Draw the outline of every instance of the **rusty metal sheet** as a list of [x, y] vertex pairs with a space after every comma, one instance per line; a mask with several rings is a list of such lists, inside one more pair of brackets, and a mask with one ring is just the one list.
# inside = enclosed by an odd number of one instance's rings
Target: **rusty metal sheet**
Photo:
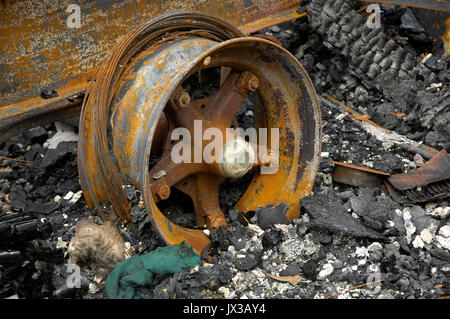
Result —
[[384, 181], [390, 174], [377, 170], [373, 169], [352, 164], [333, 161], [331, 161], [335, 166], [333, 176], [333, 180], [337, 182], [358, 187], [375, 187], [381, 185]]
[[80, 28], [71, 28], [67, 22], [73, 11], [67, 11], [71, 1], [67, 0], [46, 0], [42, 1], [26, 0], [0, 1], [0, 107], [20, 102], [33, 97], [38, 99], [41, 89], [48, 88], [58, 90], [75, 86], [84, 85], [113, 46], [133, 28], [159, 15], [180, 10], [200, 12], [219, 17], [248, 33], [301, 16], [295, 11], [303, 0], [143, 0], [113, 0], [109, 1], [87, 0], [79, 3], [80, 9]]
[[388, 180], [395, 188], [402, 191], [418, 187], [423, 186], [436, 182], [442, 181], [450, 178], [450, 156], [444, 149], [435, 156], [425, 164], [425, 165], [414, 171], [409, 173], [391, 175]]
[[45, 125], [54, 121], [68, 119], [78, 117], [81, 111], [81, 106], [86, 88], [86, 86], [82, 85], [78, 88], [72, 88], [65, 92], [60, 92], [60, 96], [46, 100], [39, 98], [33, 98], [13, 106], [7, 106], [1, 109], [0, 118], [0, 143], [4, 142], [10, 138], [30, 128], [41, 125]]
[[386, 186], [390, 194], [394, 200], [400, 203], [412, 203], [425, 202], [435, 200], [440, 200], [450, 196], [450, 157], [444, 149], [423, 166], [412, 172], [408, 173], [391, 175], [385, 183]]

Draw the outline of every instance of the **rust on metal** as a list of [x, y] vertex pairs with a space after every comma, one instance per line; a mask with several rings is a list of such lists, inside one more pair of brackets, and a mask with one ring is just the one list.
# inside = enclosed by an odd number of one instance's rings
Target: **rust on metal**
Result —
[[68, 9], [70, 2], [45, 0], [41, 1], [26, 0], [18, 1], [0, 1], [0, 45], [2, 49], [0, 53], [0, 93], [2, 97], [0, 107], [18, 103], [29, 98], [38, 97], [41, 90], [45, 88], [59, 89], [75, 87], [87, 82], [106, 55], [114, 46], [117, 41], [125, 37], [129, 30], [142, 24], [151, 19], [164, 14], [181, 10], [186, 11], [203, 13], [216, 16], [241, 29], [244, 33], [248, 34], [285, 21], [297, 18], [301, 15], [295, 12], [303, 0], [219, 0], [207, 1], [185, 0], [147, 0], [143, 1], [127, 0], [117, 0], [105, 1], [89, 0], [80, 2], [80, 27], [68, 24], [71, 13]]
[[82, 102], [84, 97], [84, 93], [86, 88], [83, 86], [74, 91], [64, 92], [60, 92], [59, 96], [46, 100], [39, 98], [35, 98], [22, 103], [18, 106], [10, 107], [5, 107], [1, 109], [0, 118], [0, 143], [4, 142], [13, 136], [19, 134], [27, 129], [41, 125], [45, 125], [52, 122], [76, 117], [80, 115]]
[[344, 163], [335, 161], [331, 161], [335, 166], [333, 176], [333, 180], [337, 182], [358, 187], [375, 187], [381, 185], [384, 181], [390, 174], [381, 171], [366, 167], [356, 165], [348, 163]]
[[[194, 120], [201, 120], [204, 129], [214, 127], [224, 130], [231, 126], [235, 112], [248, 93], [257, 90], [261, 98], [261, 127], [275, 127], [280, 129], [279, 169], [273, 174], [258, 174], [258, 165], [266, 165], [267, 158], [244, 169], [244, 173], [250, 169], [255, 172], [251, 183], [235, 207], [244, 212], [263, 206], [286, 203], [289, 208], [287, 215], [291, 218], [297, 216], [299, 199], [308, 194], [312, 188], [319, 164], [320, 144], [320, 110], [313, 86], [305, 70], [291, 54], [273, 42], [263, 39], [243, 37], [243, 33], [225, 22], [202, 14], [174, 13], [153, 20], [137, 28], [119, 43], [102, 65], [91, 83], [83, 106], [78, 159], [81, 183], [88, 204], [106, 215], [111, 207], [124, 221], [128, 220], [128, 202], [122, 188], [122, 184], [134, 184], [142, 193], [153, 227], [166, 243], [176, 243], [185, 240], [200, 252], [210, 242], [201, 230], [182, 227], [172, 222], [159, 210], [157, 202], [170, 196], [170, 188], [175, 187], [189, 195], [193, 199], [197, 226], [218, 227], [227, 224], [218, 202], [218, 186], [228, 177], [236, 175], [217, 163], [174, 163], [170, 156], [170, 132], [178, 126], [193, 131]], [[206, 68], [230, 68], [220, 89], [211, 98], [190, 101], [183, 107], [173, 107], [174, 99], [183, 91], [181, 84], [190, 76]], [[155, 132], [161, 125], [161, 118], [167, 121], [167, 137], [161, 147], [160, 159], [151, 168], [148, 164], [155, 140]], [[219, 154], [226, 149], [227, 140]]]
[[438, 154], [415, 171], [403, 174], [394, 174], [389, 177], [389, 181], [395, 188], [399, 190], [403, 190], [412, 189], [420, 186], [424, 186], [435, 182], [442, 181], [450, 178], [450, 156], [445, 150], [441, 150]]
[[[149, 175], [152, 176], [161, 171], [167, 172], [168, 176], [150, 181], [153, 194], [160, 200], [163, 196], [159, 193], [168, 189], [173, 186], [190, 195], [193, 200], [195, 209], [197, 213], [196, 220], [197, 226], [218, 227], [220, 222], [225, 226], [225, 219], [218, 216], [220, 209], [218, 199], [218, 191], [222, 176], [231, 177], [218, 165], [214, 163], [193, 163], [195, 155], [191, 154], [190, 163], [174, 163], [171, 159], [171, 149], [168, 144], [161, 156], [161, 160], [151, 168]], [[196, 100], [183, 108], [169, 109], [165, 113], [174, 128], [181, 127], [188, 129], [192, 137], [196, 135], [194, 121], [201, 120], [202, 126], [201, 135], [210, 128], [219, 128], [225, 136], [226, 129], [231, 126], [235, 113], [249, 92], [255, 91], [258, 87], [259, 83], [257, 78], [249, 72], [244, 72], [240, 75], [236, 72], [232, 72], [218, 92], [212, 98]], [[191, 179], [191, 182], [184, 181], [188, 176], [199, 174], [196, 179]], [[191, 149], [196, 148], [192, 139]], [[174, 91], [176, 96], [180, 90], [178, 89]], [[175, 186], [182, 181], [182, 186]], [[164, 187], [160, 186], [164, 180]], [[202, 144], [202, 153], [205, 146]], [[171, 132], [166, 136], [171, 136]]]
[[447, 18], [445, 21], [445, 31], [443, 37], [444, 47], [446, 51], [447, 55], [450, 55], [450, 18]]
[[392, 197], [397, 201], [402, 203], [413, 202], [424, 202], [434, 200], [439, 200], [450, 196], [450, 157], [445, 150], [441, 150], [434, 158], [430, 160], [423, 166], [412, 172], [401, 174], [397, 174], [391, 175], [386, 183], [386, 185]]

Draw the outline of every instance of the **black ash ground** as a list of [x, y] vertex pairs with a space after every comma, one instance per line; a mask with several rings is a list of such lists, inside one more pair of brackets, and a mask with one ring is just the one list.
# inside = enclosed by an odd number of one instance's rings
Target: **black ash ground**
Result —
[[[260, 209], [250, 219], [250, 224], [231, 207], [245, 187], [245, 183], [230, 182], [222, 187], [221, 202], [231, 229], [208, 230], [211, 241], [209, 263], [188, 273], [177, 274], [162, 281], [153, 291], [157, 298], [325, 298], [437, 298], [450, 295], [450, 206], [447, 200], [414, 205], [400, 205], [392, 200], [384, 186], [375, 188], [359, 188], [336, 184], [332, 180], [333, 166], [330, 159], [371, 167], [390, 173], [399, 173], [416, 168], [413, 154], [385, 145], [366, 133], [339, 108], [321, 104], [323, 127], [322, 157], [319, 172], [311, 195], [301, 201], [300, 218], [291, 222], [285, 221], [283, 207]], [[28, 161], [24, 162], [6, 160], [0, 161], [0, 263], [0, 297], [41, 298], [105, 298], [102, 285], [88, 265], [81, 269], [81, 289], [66, 288], [72, 272], [68, 267], [68, 257], [64, 253], [74, 233], [77, 220], [90, 215], [100, 223], [101, 219], [87, 207], [80, 193], [76, 160], [76, 142], [61, 142], [55, 150], [44, 147], [44, 143], [56, 133], [56, 127], [50, 126], [33, 129], [1, 145], [2, 156]], [[334, 42], [311, 29], [311, 21], [303, 19], [264, 30], [276, 37], [302, 62], [312, 79], [318, 93], [331, 95], [364, 114], [369, 114], [376, 123], [416, 140], [449, 151], [448, 128], [443, 124], [449, 111], [449, 98], [444, 89], [449, 82], [447, 58], [433, 41], [405, 41], [405, 36], [418, 29], [402, 27], [411, 13], [409, 9], [383, 6], [382, 32], [402, 40], [404, 46], [418, 60], [423, 53], [431, 52], [436, 59], [423, 66], [430, 71], [408, 83], [395, 78], [399, 86], [377, 88], [369, 83], [353, 68], [351, 59], [333, 46]], [[140, 194], [134, 187], [126, 187], [127, 196], [132, 204], [133, 225], [125, 229], [119, 225], [120, 232], [136, 254], [146, 253], [163, 244], [153, 231]], [[193, 223], [193, 215], [183, 214], [188, 208], [178, 205], [182, 198], [165, 208], [179, 224]], [[299, 274], [305, 279], [297, 285], [278, 281], [269, 276], [295, 276]], [[253, 106], [250, 102], [240, 113], [239, 121], [251, 121]], [[390, 112], [404, 112], [406, 116], [400, 119]], [[432, 87], [428, 80], [440, 84]]]

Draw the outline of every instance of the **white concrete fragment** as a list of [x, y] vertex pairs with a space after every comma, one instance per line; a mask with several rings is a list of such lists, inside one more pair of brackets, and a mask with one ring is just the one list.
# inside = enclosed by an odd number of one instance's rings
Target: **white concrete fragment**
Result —
[[368, 252], [368, 248], [364, 247], [357, 247], [355, 253], [356, 257], [364, 258], [369, 256]]
[[368, 246], [367, 250], [369, 251], [367, 252], [373, 252], [377, 251], [382, 250], [383, 246], [378, 242], [373, 242], [372, 244]]
[[449, 250], [450, 250], [450, 237], [448, 238], [447, 238], [437, 235], [435, 238], [438, 243], [439, 243], [441, 247], [446, 249]]
[[71, 191], [69, 191], [63, 198], [63, 199], [68, 201], [73, 197], [74, 193]]
[[430, 203], [425, 206], [426, 212], [426, 214], [432, 216], [441, 218], [445, 218], [450, 215], [450, 206], [442, 207], [436, 207], [436, 204], [434, 203]]
[[410, 243], [411, 243], [412, 236], [415, 232], [416, 231], [416, 227], [414, 225], [411, 220], [411, 215], [408, 209], [403, 212], [404, 226], [406, 230], [406, 234], [407, 242]]
[[82, 194], [82, 190], [79, 191], [73, 195], [71, 199], [70, 198], [69, 203], [73, 204], [75, 203], [81, 198]]
[[388, 220], [385, 225], [386, 228], [393, 228], [395, 227], [395, 223], [393, 221], [389, 220]]
[[97, 285], [93, 283], [89, 283], [89, 292], [90, 294], [94, 294], [98, 292], [100, 290]]
[[349, 113], [346, 112], [338, 114], [335, 118], [337, 118], [335, 119], [339, 121], [344, 119], [348, 114]]
[[254, 224], [248, 224], [248, 228], [254, 232], [259, 236], [262, 236], [260, 235], [264, 234], [264, 232], [258, 225]]
[[222, 286], [222, 287], [219, 288], [218, 291], [220, 293], [224, 296], [225, 299], [228, 299], [230, 295], [230, 289], [227, 288]]
[[419, 235], [416, 235], [415, 238], [412, 243], [413, 247], [417, 249], [420, 249], [424, 247], [424, 243]]
[[439, 236], [440, 234], [441, 236], [446, 238], [450, 237], [450, 225], [444, 225], [444, 226], [440, 228], [439, 232]]
[[282, 234], [287, 234], [289, 230], [289, 225], [281, 224], [277, 224], [273, 225], [276, 226], [274, 227], [282, 231], [284, 233]]
[[324, 278], [330, 275], [333, 271], [334, 270], [333, 266], [329, 263], [328, 263], [324, 265], [322, 269], [319, 273], [319, 277], [322, 278]]
[[74, 141], [78, 142], [78, 135], [79, 134], [75, 133], [75, 128], [67, 123], [63, 122], [55, 121], [55, 125], [57, 132], [54, 136], [46, 141], [43, 145], [45, 147], [49, 149], [56, 149], [59, 143], [63, 142], [64, 141], [68, 142], [70, 141]]
[[423, 229], [420, 235], [421, 238], [424, 243], [429, 244], [432, 242], [433, 236], [430, 231], [426, 228], [424, 229]]

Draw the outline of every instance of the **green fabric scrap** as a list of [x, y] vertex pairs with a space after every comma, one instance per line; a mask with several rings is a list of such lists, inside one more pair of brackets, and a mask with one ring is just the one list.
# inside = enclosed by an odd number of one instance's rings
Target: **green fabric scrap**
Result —
[[155, 287], [165, 275], [186, 271], [195, 266], [202, 264], [201, 259], [192, 247], [184, 242], [183, 243], [158, 248], [146, 254], [133, 256], [117, 265], [107, 278], [105, 288], [108, 299], [146, 299], [150, 297], [140, 288], [147, 287]]

